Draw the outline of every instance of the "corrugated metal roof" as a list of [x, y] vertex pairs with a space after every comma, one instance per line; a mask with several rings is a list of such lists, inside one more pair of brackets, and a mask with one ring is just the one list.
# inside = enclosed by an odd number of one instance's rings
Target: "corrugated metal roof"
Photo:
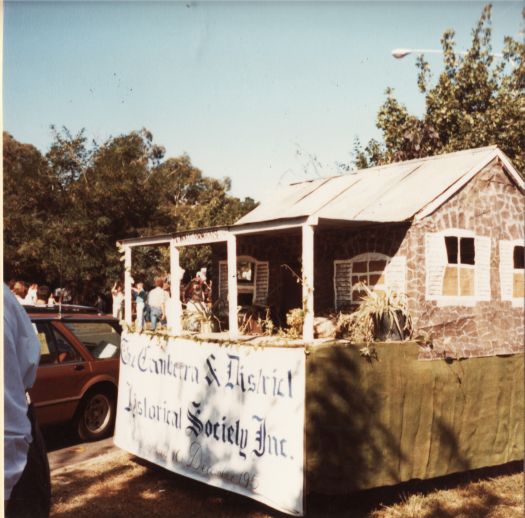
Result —
[[[348, 174], [292, 184], [280, 189], [255, 209], [236, 222], [234, 226], [294, 218], [315, 216], [320, 219], [375, 222], [397, 222], [409, 220], [420, 211], [443, 196], [449, 196], [455, 185], [459, 188], [464, 184], [464, 180], [475, 174], [494, 158], [502, 155], [508, 163], [508, 158], [495, 146], [490, 146], [371, 168]], [[513, 177], [518, 176], [514, 168], [511, 172]]]

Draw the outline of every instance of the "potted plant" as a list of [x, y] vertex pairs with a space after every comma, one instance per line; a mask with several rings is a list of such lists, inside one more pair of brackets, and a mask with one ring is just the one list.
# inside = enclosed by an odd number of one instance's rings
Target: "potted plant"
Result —
[[183, 315], [183, 327], [190, 331], [204, 333], [211, 333], [220, 328], [220, 322], [214, 313], [214, 308], [211, 304], [198, 301], [193, 301], [188, 303]]
[[357, 283], [352, 290], [364, 293], [359, 306], [352, 314], [340, 314], [337, 327], [339, 336], [343, 335], [355, 341], [364, 341], [368, 343], [374, 341], [403, 340], [411, 335], [412, 329], [412, 324], [405, 296], [390, 288], [383, 290], [373, 290], [367, 285], [363, 283]]

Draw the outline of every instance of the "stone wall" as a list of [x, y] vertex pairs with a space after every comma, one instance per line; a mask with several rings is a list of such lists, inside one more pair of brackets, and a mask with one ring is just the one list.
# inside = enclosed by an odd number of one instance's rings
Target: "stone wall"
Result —
[[[501, 166], [496, 162], [488, 166], [451, 199], [443, 205], [433, 214], [412, 226], [406, 237], [410, 252], [407, 263], [408, 271], [407, 277], [410, 309], [414, 317], [414, 323], [418, 328], [425, 329], [434, 337], [435, 353], [446, 353], [458, 357], [469, 357], [512, 353], [523, 351], [524, 313], [523, 307], [513, 307], [511, 301], [501, 301], [499, 263], [499, 240], [524, 239], [524, 225], [525, 203], [524, 196], [504, 172]], [[440, 307], [438, 302], [425, 300], [425, 233], [444, 230], [449, 228], [461, 228], [473, 230], [477, 236], [490, 237], [490, 301], [477, 301], [473, 307], [455, 306]]]

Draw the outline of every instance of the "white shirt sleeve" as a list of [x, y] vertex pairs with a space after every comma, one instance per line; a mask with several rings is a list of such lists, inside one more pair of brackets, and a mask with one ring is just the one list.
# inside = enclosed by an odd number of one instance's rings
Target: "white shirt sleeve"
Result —
[[19, 479], [25, 467], [27, 460], [27, 453], [32, 439], [30, 422], [27, 416], [28, 407], [25, 393], [34, 383], [38, 366], [40, 351], [40, 346], [30, 320], [25, 310], [16, 300], [8, 288], [4, 284], [4, 499], [8, 500], [14, 486]]

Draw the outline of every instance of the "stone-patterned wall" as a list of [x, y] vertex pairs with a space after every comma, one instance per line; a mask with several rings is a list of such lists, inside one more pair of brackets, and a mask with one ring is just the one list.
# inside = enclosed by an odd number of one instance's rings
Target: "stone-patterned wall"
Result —
[[[427, 330], [433, 337], [435, 354], [448, 354], [459, 357], [467, 357], [514, 353], [523, 351], [524, 313], [523, 307], [513, 307], [511, 301], [501, 301], [499, 265], [499, 240], [524, 239], [525, 200], [523, 195], [505, 173], [499, 163], [495, 162], [488, 166], [451, 199], [443, 205], [434, 213], [411, 227], [406, 238], [410, 252], [407, 263], [407, 285], [410, 307], [416, 327]], [[425, 300], [425, 233], [445, 230], [451, 228], [471, 229], [477, 236], [490, 237], [490, 282], [491, 292], [490, 301], [478, 301], [472, 307], [458, 306], [440, 306], [438, 302]]]
[[[358, 254], [376, 252], [391, 256], [398, 255], [407, 257], [406, 283], [409, 306], [416, 329], [426, 330], [434, 339], [434, 351], [428, 357], [441, 357], [445, 354], [455, 357], [471, 357], [513, 353], [523, 351], [524, 307], [513, 307], [511, 301], [502, 301], [499, 278], [499, 240], [524, 239], [525, 197], [503, 171], [498, 162], [488, 166], [451, 199], [430, 215], [416, 223], [374, 225], [357, 229], [347, 228], [329, 229], [320, 227], [315, 229], [315, 313], [319, 314], [334, 308], [334, 260], [350, 259]], [[451, 228], [470, 229], [477, 236], [491, 237], [490, 272], [491, 294], [490, 301], [478, 301], [470, 306], [442, 306], [439, 302], [425, 300], [425, 234], [443, 231]], [[270, 263], [270, 287], [269, 304], [279, 308], [281, 319], [286, 310], [301, 305], [300, 295], [288, 296], [292, 286], [286, 285], [282, 264], [287, 264], [300, 274], [301, 268], [301, 234], [299, 229], [286, 235], [239, 237], [237, 255], [248, 255]], [[215, 246], [214, 251], [215, 260], [226, 259], [226, 247]], [[214, 278], [214, 284], [218, 286], [218, 278]]]

